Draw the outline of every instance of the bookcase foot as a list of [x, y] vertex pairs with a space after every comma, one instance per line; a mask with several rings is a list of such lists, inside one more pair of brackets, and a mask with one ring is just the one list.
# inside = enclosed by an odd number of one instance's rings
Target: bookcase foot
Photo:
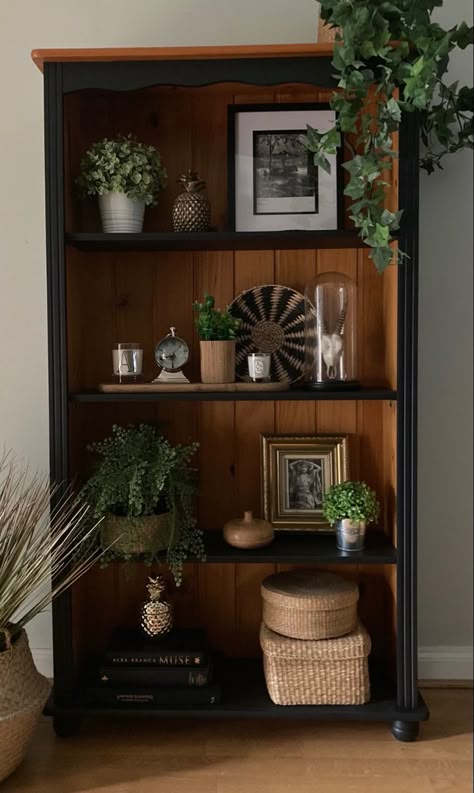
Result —
[[401, 742], [412, 742], [416, 740], [419, 734], [419, 722], [410, 722], [398, 720], [392, 723], [392, 736]]
[[72, 714], [56, 714], [53, 718], [53, 728], [57, 737], [64, 738], [72, 737], [78, 733], [80, 729], [81, 720], [80, 717]]

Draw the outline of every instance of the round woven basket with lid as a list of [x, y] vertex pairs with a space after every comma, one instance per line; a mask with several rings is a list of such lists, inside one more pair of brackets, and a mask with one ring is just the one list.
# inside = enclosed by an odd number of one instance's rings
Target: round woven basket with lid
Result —
[[357, 585], [331, 573], [315, 571], [292, 571], [271, 575], [262, 582], [263, 612], [263, 621], [272, 630], [286, 637], [311, 640], [335, 638], [347, 634], [355, 629], [357, 622], [357, 603], [359, 594]]

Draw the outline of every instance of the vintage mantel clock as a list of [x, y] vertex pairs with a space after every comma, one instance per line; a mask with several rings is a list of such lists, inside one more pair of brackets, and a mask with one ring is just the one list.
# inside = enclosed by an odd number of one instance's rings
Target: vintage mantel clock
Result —
[[155, 351], [155, 359], [158, 366], [161, 370], [160, 374], [152, 382], [159, 384], [167, 384], [171, 383], [180, 384], [184, 384], [190, 382], [181, 370], [187, 362], [189, 358], [189, 348], [187, 344], [183, 339], [176, 335], [176, 327], [171, 327], [169, 333], [156, 344]]

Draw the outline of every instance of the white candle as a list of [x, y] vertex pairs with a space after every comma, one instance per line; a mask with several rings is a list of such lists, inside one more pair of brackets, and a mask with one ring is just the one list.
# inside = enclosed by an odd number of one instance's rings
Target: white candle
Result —
[[249, 375], [250, 379], [255, 382], [269, 380], [270, 378], [271, 355], [268, 353], [252, 353], [247, 356]]

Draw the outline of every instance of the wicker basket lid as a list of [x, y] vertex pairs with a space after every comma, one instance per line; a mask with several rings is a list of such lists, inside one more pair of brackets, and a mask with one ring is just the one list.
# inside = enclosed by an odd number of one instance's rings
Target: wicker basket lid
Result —
[[315, 660], [326, 661], [352, 659], [367, 657], [371, 649], [371, 642], [369, 634], [363, 625], [359, 623], [354, 631], [339, 638], [312, 640], [293, 639], [271, 631], [262, 621], [260, 632], [260, 643], [265, 656], [289, 660]]
[[350, 606], [358, 601], [359, 593], [357, 584], [330, 573], [317, 571], [290, 571], [271, 575], [263, 581], [261, 589], [263, 599], [276, 606], [288, 608], [291, 603], [291, 609], [315, 609], [323, 611], [329, 611]]

